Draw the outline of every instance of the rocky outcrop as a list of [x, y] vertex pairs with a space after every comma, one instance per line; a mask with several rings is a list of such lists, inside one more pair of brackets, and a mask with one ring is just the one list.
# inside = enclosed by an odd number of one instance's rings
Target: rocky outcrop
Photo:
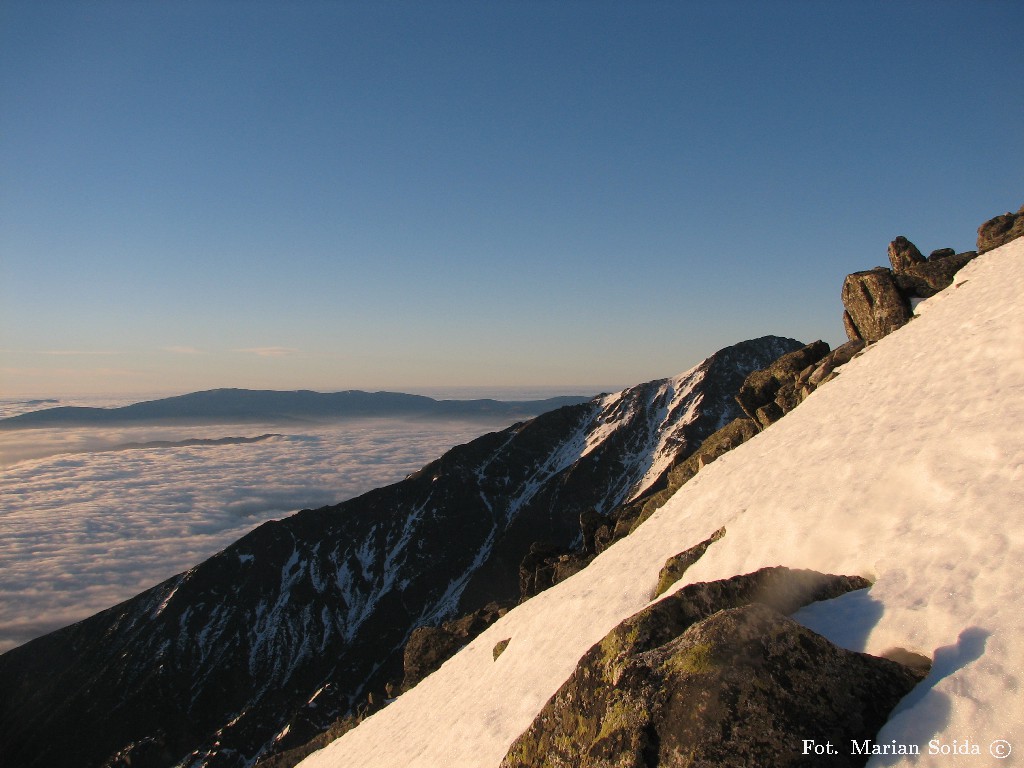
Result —
[[444, 622], [440, 627], [421, 626], [413, 630], [403, 652], [404, 677], [401, 686], [402, 691], [410, 689], [438, 668], [448, 659], [507, 612], [509, 607], [495, 603], [491, 603], [483, 608], [452, 620]]
[[917, 247], [905, 237], [900, 235], [891, 242], [888, 249], [889, 261], [894, 272], [901, 272], [916, 264], [924, 263], [926, 260]]
[[984, 253], [1007, 243], [1019, 237], [1024, 236], [1024, 205], [1015, 213], [1008, 212], [988, 220], [979, 227], [977, 235], [977, 253]]
[[943, 249], [937, 257], [934, 253], [927, 262], [916, 264], [894, 275], [895, 282], [901, 293], [908, 298], [928, 298], [951, 285], [955, 274], [978, 254], [975, 250], [957, 254], [951, 249]]
[[763, 429], [776, 421], [798, 404], [801, 398], [794, 395], [795, 382], [800, 373], [826, 356], [830, 351], [828, 343], [816, 341], [800, 349], [782, 356], [766, 368], [752, 373], [746, 378], [735, 399], [747, 416], [753, 420]]
[[[817, 758], [803, 754], [805, 740], [842, 745], [873, 738], [896, 704], [923, 676], [895, 662], [841, 649], [784, 616], [804, 604], [868, 585], [863, 579], [776, 568], [718, 582], [690, 585], [626, 620], [587, 652], [570, 678], [544, 707], [528, 730], [513, 743], [502, 763], [502, 768], [619, 768], [680, 768], [698, 765], [737, 766], [812, 766]], [[850, 754], [829, 757], [829, 766], [863, 765], [867, 758]]]
[[899, 236], [889, 244], [888, 252], [891, 269], [882, 267], [850, 274], [844, 280], [841, 296], [844, 307], [843, 322], [849, 340], [873, 343], [905, 324], [913, 317], [912, 300], [931, 297], [951, 284], [956, 272], [978, 255], [976, 251], [970, 251], [958, 254], [951, 248], [935, 249], [926, 260], [917, 247], [904, 236]]
[[868, 343], [877, 341], [908, 322], [912, 316], [910, 301], [899, 289], [891, 270], [881, 267], [850, 274], [844, 280], [841, 292], [842, 303], [845, 309], [844, 322], [850, 340], [862, 340]]
[[654, 596], [658, 597], [663, 594], [684, 575], [687, 570], [703, 556], [711, 544], [721, 539], [725, 535], [726, 531], [724, 527], [718, 529], [707, 539], [682, 552], [667, 559], [665, 564], [659, 573], [659, 577]]

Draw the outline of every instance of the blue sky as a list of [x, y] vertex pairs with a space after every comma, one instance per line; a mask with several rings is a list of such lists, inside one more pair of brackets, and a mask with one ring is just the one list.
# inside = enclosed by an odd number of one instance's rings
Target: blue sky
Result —
[[0, 17], [0, 393], [170, 392], [219, 387], [420, 390], [457, 387], [610, 388], [677, 373], [724, 345], [769, 333], [841, 343], [839, 288], [844, 274], [884, 263], [887, 241], [903, 233], [926, 251], [945, 246], [969, 250], [982, 220], [1024, 204], [1024, 55], [1019, 39], [1024, 9], [1018, 2], [840, 3], [412, 2], [7, 2]]

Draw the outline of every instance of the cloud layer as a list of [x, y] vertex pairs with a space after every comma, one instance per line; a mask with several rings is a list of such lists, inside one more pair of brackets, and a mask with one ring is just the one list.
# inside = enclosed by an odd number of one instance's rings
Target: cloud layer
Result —
[[[334, 503], [403, 478], [451, 447], [506, 424], [492, 421], [415, 422], [392, 420], [360, 420], [290, 432], [269, 424], [238, 427], [35, 430], [2, 435], [0, 454], [9, 464], [0, 473], [0, 652], [102, 610], [202, 561], [266, 520], [282, 517], [298, 509]], [[101, 450], [120, 443], [259, 435], [269, 431], [287, 433], [258, 442], [116, 451]]]

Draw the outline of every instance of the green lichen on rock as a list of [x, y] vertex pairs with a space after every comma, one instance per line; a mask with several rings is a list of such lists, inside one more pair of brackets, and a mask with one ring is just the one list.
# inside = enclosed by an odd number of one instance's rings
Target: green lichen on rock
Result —
[[[802, 737], [844, 743], [846, 738], [871, 738], [884, 721], [892, 707], [923, 675], [895, 663], [839, 649], [783, 616], [806, 604], [869, 586], [865, 579], [772, 567], [724, 581], [688, 585], [622, 622], [586, 653], [573, 674], [508, 751], [501, 768], [672, 768], [695, 765], [747, 766], [751, 765], [800, 766], [796, 750]], [[853, 765], [839, 759], [835, 766]]]
[[496, 643], [492, 650], [493, 660], [496, 661], [501, 654], [505, 651], [509, 643], [511, 638], [506, 638]]
[[712, 543], [721, 539], [727, 531], [722, 527], [717, 530], [707, 539], [681, 553], [668, 558], [660, 572], [658, 582], [654, 596], [658, 597], [663, 594], [684, 575], [687, 570], [702, 557]]

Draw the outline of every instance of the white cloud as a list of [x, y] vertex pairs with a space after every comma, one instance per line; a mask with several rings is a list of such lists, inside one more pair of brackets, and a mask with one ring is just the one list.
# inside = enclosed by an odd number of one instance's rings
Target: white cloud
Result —
[[[360, 420], [297, 431], [260, 442], [228, 445], [77, 453], [55, 451], [96, 450], [123, 443], [203, 437], [247, 436], [286, 431], [277, 426], [39, 430], [0, 434], [0, 456], [17, 462], [0, 469], [0, 575], [0, 652], [103, 609], [200, 562], [266, 520], [282, 517], [296, 510], [338, 502], [384, 484], [398, 481], [452, 446], [506, 425], [498, 422], [406, 422], [395, 420]], [[25, 455], [45, 457], [17, 461]]]

